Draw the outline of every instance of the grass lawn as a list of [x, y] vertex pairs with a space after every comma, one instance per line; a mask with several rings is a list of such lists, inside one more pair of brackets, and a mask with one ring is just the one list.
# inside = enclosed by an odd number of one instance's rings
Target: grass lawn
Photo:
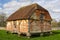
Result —
[[9, 33], [7, 35], [6, 31], [2, 30], [0, 30], [0, 40], [56, 40], [60, 40], [60, 30], [52, 31], [54, 33], [52, 35], [40, 37], [41, 36], [33, 37], [32, 37], [29, 39], [25, 36], [18, 36], [17, 34], [13, 34]]

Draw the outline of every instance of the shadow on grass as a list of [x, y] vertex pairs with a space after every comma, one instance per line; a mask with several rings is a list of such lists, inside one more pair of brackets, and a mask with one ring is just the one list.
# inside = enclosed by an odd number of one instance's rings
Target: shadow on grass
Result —
[[31, 38], [40, 37], [45, 37], [53, 35], [51, 36], [53, 36], [57, 34], [60, 34], [60, 31], [52, 31], [52, 34], [48, 33], [50, 32], [46, 33], [43, 33], [43, 36], [40, 35], [40, 33], [38, 34], [33, 34], [31, 37]]
[[37, 34], [32, 34], [31, 38], [40, 37], [50, 36], [49, 35], [51, 34], [47, 33], [43, 33], [43, 35], [41, 36], [40, 33], [35, 33]]
[[[52, 35], [53, 36], [57, 34], [60, 34], [60, 31], [56, 30], [58, 31], [52, 31], [52, 34], [48, 33], [50, 32], [45, 33], [44, 32], [42, 37], [40, 34], [41, 33], [36, 33], [31, 35], [31, 38], [43, 37], [47, 37]], [[26, 34], [22, 34], [19, 36], [26, 37]], [[12, 33], [15, 34], [17, 33]]]
[[54, 31], [53, 30], [52, 35], [60, 34], [60, 31]]

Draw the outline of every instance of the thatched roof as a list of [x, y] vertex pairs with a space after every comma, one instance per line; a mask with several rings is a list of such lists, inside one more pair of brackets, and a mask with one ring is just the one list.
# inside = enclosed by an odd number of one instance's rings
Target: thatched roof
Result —
[[[36, 4], [29, 5], [21, 8], [15, 12], [10, 16], [8, 17], [7, 21], [16, 20], [22, 19], [26, 19], [30, 18], [30, 17], [33, 11], [34, 13], [34, 10], [39, 9], [43, 11], [49, 12], [48, 11], [39, 5], [35, 3]], [[49, 14], [48, 13], [47, 17], [48, 15], [51, 20], [51, 18]]]

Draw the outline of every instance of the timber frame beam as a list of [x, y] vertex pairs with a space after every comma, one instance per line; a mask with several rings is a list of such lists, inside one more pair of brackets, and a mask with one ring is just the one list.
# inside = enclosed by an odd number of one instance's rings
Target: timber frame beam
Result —
[[28, 31], [27, 36], [29, 39], [31, 35], [30, 32], [30, 19], [28, 19]]

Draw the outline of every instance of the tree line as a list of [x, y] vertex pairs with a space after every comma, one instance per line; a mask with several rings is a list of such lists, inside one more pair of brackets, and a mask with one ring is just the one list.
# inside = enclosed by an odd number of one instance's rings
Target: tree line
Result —
[[1, 13], [0, 16], [0, 27], [5, 27], [6, 26], [6, 22], [7, 16], [5, 13]]
[[51, 23], [52, 27], [60, 27], [60, 20], [58, 21], [57, 22], [54, 18]]

